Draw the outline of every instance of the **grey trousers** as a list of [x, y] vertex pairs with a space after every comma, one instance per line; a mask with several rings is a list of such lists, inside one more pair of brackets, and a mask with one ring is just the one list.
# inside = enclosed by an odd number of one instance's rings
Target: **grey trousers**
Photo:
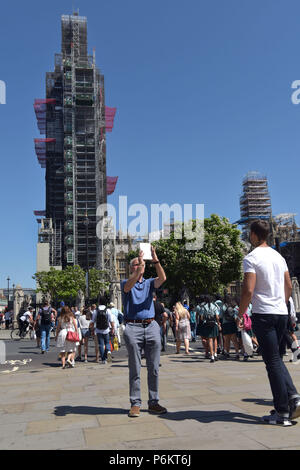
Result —
[[159, 399], [158, 393], [159, 377], [159, 369], [161, 345], [160, 327], [155, 320], [147, 325], [136, 323], [127, 323], [124, 332], [124, 339], [128, 353], [129, 378], [130, 400], [131, 406], [141, 406], [141, 393], [140, 380], [141, 358], [142, 349], [145, 351], [146, 362], [148, 374], [148, 388], [149, 396], [148, 405], [152, 405], [158, 403]]

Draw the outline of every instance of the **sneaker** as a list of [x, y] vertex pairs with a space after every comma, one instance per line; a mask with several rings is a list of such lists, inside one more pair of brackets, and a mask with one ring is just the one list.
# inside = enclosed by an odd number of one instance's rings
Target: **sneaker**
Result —
[[215, 361], [218, 361], [218, 358], [216, 353], [214, 356]]
[[261, 418], [264, 423], [272, 425], [285, 426], [283, 427], [291, 426], [293, 425], [292, 421], [288, 418], [280, 415], [275, 411], [274, 413], [274, 411], [268, 415], [264, 416]]
[[135, 418], [135, 417], [139, 417], [140, 415], [140, 407], [138, 406], [132, 406], [128, 414], [128, 417]]
[[102, 363], [103, 364], [107, 364], [107, 360], [103, 360]]
[[248, 355], [244, 355], [243, 360], [244, 362], [248, 361], [249, 357]]
[[290, 409], [290, 414], [289, 418], [291, 419], [295, 419], [299, 417], [300, 417], [300, 397], [296, 397], [298, 398], [291, 399], [289, 403]]
[[149, 413], [155, 414], [159, 415], [167, 413], [167, 409], [163, 407], [157, 403], [153, 405], [149, 405], [148, 410]]
[[210, 360], [210, 363], [214, 363], [215, 361], [215, 359], [213, 355]]
[[111, 353], [112, 352], [108, 351], [107, 356], [107, 362], [110, 363], [112, 362], [112, 358]]

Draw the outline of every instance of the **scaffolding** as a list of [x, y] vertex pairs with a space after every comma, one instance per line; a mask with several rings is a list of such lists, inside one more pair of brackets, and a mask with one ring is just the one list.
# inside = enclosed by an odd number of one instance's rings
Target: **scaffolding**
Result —
[[96, 213], [98, 205], [107, 204], [107, 196], [115, 191], [118, 177], [106, 177], [106, 132], [112, 132], [116, 109], [105, 106], [104, 77], [96, 66], [95, 51], [91, 57], [87, 51], [87, 19], [75, 13], [71, 15], [61, 15], [61, 53], [55, 54], [54, 71], [46, 73], [46, 98], [34, 100], [34, 108], [40, 133], [46, 137], [42, 139], [35, 139], [35, 148], [39, 163], [46, 171], [46, 208], [45, 215], [51, 222], [53, 229], [53, 239], [52, 262], [59, 260], [62, 267], [78, 264], [86, 270], [94, 266], [100, 269], [108, 269], [113, 276], [115, 265], [112, 256], [103, 253], [113, 252], [114, 246], [110, 239], [107, 245], [97, 238], [96, 233], [97, 218]]
[[298, 214], [292, 213], [282, 213], [272, 217], [270, 225], [271, 225], [271, 237], [270, 244], [275, 245], [277, 239], [279, 244], [287, 242], [295, 242], [300, 240], [300, 234], [299, 232], [300, 228], [296, 225], [295, 216]]
[[243, 181], [243, 193], [240, 198], [240, 213], [241, 217], [237, 224], [242, 225], [243, 229], [242, 238], [247, 240], [249, 233], [249, 228], [252, 221], [257, 219], [270, 220], [271, 218], [271, 201], [268, 186], [267, 177], [257, 172], [248, 172]]

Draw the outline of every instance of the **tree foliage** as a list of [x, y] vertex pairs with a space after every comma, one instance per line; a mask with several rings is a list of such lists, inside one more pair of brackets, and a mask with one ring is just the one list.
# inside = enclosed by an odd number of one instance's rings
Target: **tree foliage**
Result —
[[107, 275], [105, 271], [101, 271], [95, 268], [91, 268], [89, 271], [89, 286], [90, 298], [93, 299], [97, 299], [99, 295], [100, 291], [103, 294], [109, 291], [109, 283], [106, 279]]
[[[57, 302], [61, 300], [74, 301], [81, 290], [85, 295], [86, 289], [86, 273], [80, 266], [74, 265], [76, 266], [69, 266], [62, 270], [56, 270], [55, 268], [51, 267], [49, 271], [43, 271], [35, 273], [33, 277], [38, 283], [38, 287], [37, 292], [42, 292], [45, 296], [49, 294], [53, 302]], [[107, 291], [109, 284], [104, 279], [104, 273], [92, 267], [89, 272], [89, 280], [90, 298], [97, 298], [101, 290], [102, 291]]]

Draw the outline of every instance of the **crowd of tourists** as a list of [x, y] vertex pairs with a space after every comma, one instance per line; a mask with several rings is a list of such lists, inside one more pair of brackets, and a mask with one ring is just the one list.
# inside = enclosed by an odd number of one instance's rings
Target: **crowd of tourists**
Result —
[[51, 330], [55, 335], [55, 340], [63, 370], [67, 367], [75, 368], [75, 361], [81, 361], [88, 362], [88, 355], [89, 339], [92, 340], [95, 348], [96, 356], [95, 361], [99, 363], [99, 360], [104, 364], [111, 361], [111, 354], [112, 350], [118, 350], [121, 345], [121, 330], [123, 322], [123, 313], [119, 310], [111, 302], [107, 308], [105, 298], [100, 298], [98, 307], [94, 304], [90, 306], [79, 309], [75, 307], [69, 307], [62, 301], [59, 308], [56, 311], [46, 300], [35, 316], [33, 307], [29, 307], [19, 318], [20, 335], [29, 328], [31, 328], [37, 341], [37, 347], [41, 349], [41, 354], [49, 353], [50, 345], [50, 338]]
[[[161, 340], [161, 351], [166, 352], [167, 342], [171, 340], [169, 331], [172, 331], [173, 340], [176, 344], [176, 354], [180, 354], [183, 343], [185, 355], [191, 355], [190, 342], [201, 341], [204, 357], [214, 363], [220, 359], [225, 360], [231, 359], [248, 361], [249, 357], [260, 354], [260, 348], [252, 329], [252, 303], [249, 304], [241, 322], [239, 318], [239, 307], [240, 299], [234, 296], [206, 295], [200, 296], [197, 303], [188, 305], [186, 300], [177, 302], [170, 310], [158, 299], [154, 292], [153, 299], [155, 314], [155, 319], [160, 328]], [[111, 352], [119, 349], [124, 325], [124, 314], [111, 303], [107, 304], [106, 298], [102, 297], [98, 306], [94, 304], [80, 309], [76, 307], [69, 307], [62, 301], [56, 311], [46, 300], [35, 316], [32, 306], [19, 317], [20, 332], [25, 331], [30, 325], [42, 354], [49, 352], [51, 331], [55, 334], [56, 345], [63, 368], [68, 367], [74, 367], [76, 361], [88, 362], [89, 340], [93, 342], [95, 353], [95, 362], [111, 362]], [[288, 355], [287, 348], [291, 351], [292, 357], [297, 359], [298, 355], [295, 351], [300, 350], [296, 334], [298, 329], [296, 314], [292, 298], [290, 298], [288, 308], [288, 326], [280, 345], [280, 356]], [[233, 356], [230, 351], [232, 346], [234, 351]], [[247, 335], [245, 348], [245, 335]]]
[[[204, 295], [199, 298], [197, 303], [188, 305], [186, 301], [176, 303], [171, 310], [158, 302], [156, 296], [154, 302], [157, 322], [161, 325], [161, 333], [162, 351], [166, 351], [165, 347], [168, 336], [168, 332], [171, 328], [173, 335], [173, 339], [176, 343], [176, 354], [180, 354], [181, 346], [183, 342], [186, 356], [190, 354], [190, 342], [201, 340], [204, 352], [204, 357], [214, 363], [220, 359], [227, 360], [232, 357], [236, 360], [248, 361], [250, 357], [261, 354], [258, 341], [254, 334], [252, 327], [252, 303], [249, 304], [247, 310], [243, 313], [242, 322], [239, 317], [239, 308], [240, 298], [226, 294], [224, 298], [219, 295]], [[290, 297], [288, 308], [289, 312], [287, 329], [280, 345], [281, 356], [288, 355], [287, 349], [291, 351], [293, 358], [297, 358], [296, 350], [300, 351], [296, 333], [298, 329], [297, 320], [293, 299]], [[234, 350], [234, 357], [230, 352], [232, 346]]]

